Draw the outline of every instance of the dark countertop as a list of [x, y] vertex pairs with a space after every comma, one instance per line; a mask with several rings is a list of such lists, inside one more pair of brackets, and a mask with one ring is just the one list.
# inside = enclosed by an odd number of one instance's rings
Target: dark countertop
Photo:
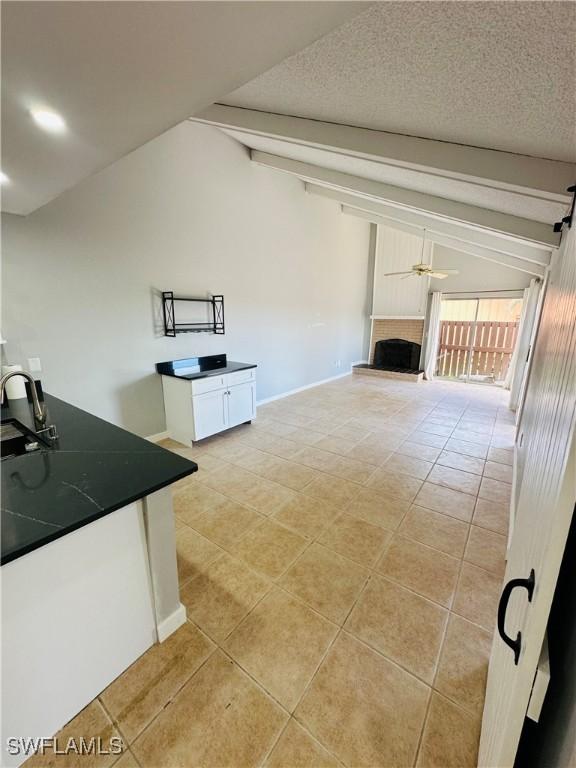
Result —
[[256, 368], [257, 364], [228, 361], [226, 355], [212, 355], [214, 356], [195, 357], [160, 363], [156, 363], [156, 369], [159, 374], [189, 380], [199, 379], [219, 375], [227, 374], [246, 369]]
[[[48, 408], [48, 424], [54, 423], [61, 438], [52, 446], [30, 454], [8, 458], [2, 461], [1, 540], [1, 564], [7, 563], [197, 471], [197, 464], [54, 397], [46, 394], [45, 403]], [[34, 430], [31, 408], [26, 400], [22, 399], [1, 407], [2, 420], [14, 418]]]

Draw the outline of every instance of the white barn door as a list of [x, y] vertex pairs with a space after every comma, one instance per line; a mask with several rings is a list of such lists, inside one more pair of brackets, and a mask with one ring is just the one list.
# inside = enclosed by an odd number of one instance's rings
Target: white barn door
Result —
[[513, 765], [537, 667], [563, 553], [576, 499], [576, 473], [574, 445], [574, 432], [576, 405], [576, 221], [572, 228], [564, 233], [561, 249], [550, 274], [518, 438], [523, 466], [520, 484], [516, 491], [517, 507], [499, 613], [500, 630], [496, 630], [491, 654], [480, 746], [479, 765], [493, 768]]

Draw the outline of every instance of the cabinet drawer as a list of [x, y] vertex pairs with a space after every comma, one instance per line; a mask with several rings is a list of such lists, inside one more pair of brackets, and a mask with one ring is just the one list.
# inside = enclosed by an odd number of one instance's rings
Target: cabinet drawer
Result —
[[202, 379], [192, 380], [191, 383], [192, 394], [193, 396], [225, 388], [227, 384], [226, 380], [227, 376], [221, 375], [219, 376], [210, 376]]
[[235, 372], [227, 375], [226, 380], [227, 386], [232, 386], [255, 380], [255, 368], [252, 368]]

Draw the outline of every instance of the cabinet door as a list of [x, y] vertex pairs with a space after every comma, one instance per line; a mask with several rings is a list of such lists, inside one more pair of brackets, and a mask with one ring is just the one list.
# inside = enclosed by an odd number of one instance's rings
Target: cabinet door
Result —
[[231, 427], [245, 422], [251, 420], [255, 417], [255, 383], [253, 381], [229, 387], [227, 396], [228, 402], [228, 426]]
[[193, 440], [199, 440], [223, 430], [228, 427], [227, 412], [227, 402], [229, 398], [226, 394], [227, 390], [220, 390], [213, 392], [194, 396], [192, 399], [194, 430]]

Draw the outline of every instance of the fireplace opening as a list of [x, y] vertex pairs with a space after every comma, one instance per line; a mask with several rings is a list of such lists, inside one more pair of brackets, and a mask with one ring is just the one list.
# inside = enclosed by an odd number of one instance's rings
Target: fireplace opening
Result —
[[421, 345], [414, 342], [396, 338], [377, 341], [375, 345], [373, 363], [373, 367], [382, 370], [399, 372], [414, 373], [419, 372], [419, 368], [421, 351]]

